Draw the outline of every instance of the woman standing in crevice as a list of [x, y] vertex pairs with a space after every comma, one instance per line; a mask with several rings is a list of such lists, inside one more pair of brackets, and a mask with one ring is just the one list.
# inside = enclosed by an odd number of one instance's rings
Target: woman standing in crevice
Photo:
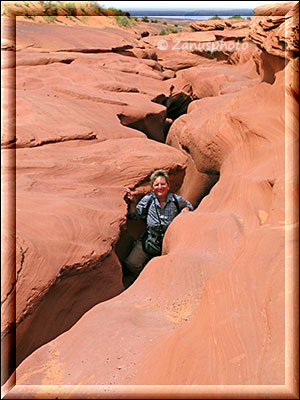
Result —
[[146, 224], [146, 231], [140, 238], [136, 240], [130, 253], [124, 261], [125, 265], [130, 272], [137, 276], [152, 257], [161, 255], [163, 238], [168, 227], [175, 217], [182, 212], [193, 211], [193, 206], [186, 200], [180, 196], [169, 191], [170, 187], [168, 173], [163, 170], [157, 170], [150, 176], [150, 184], [153, 192], [146, 195], [135, 205], [133, 194], [129, 188], [125, 188], [126, 193], [124, 198], [128, 205], [128, 219], [142, 219]]

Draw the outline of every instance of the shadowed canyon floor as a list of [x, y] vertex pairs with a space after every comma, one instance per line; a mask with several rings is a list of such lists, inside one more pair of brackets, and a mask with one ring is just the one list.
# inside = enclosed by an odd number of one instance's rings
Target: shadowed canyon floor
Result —
[[[56, 386], [73, 385], [68, 398], [79, 396], [81, 385], [98, 385], [102, 398], [120, 398], [137, 385], [187, 385], [185, 395], [193, 385], [274, 385], [269, 395], [280, 393], [295, 399], [294, 322], [291, 308], [295, 299], [294, 262], [297, 245], [297, 175], [295, 171], [298, 113], [298, 86], [294, 78], [299, 72], [296, 31], [298, 10], [296, 2], [290, 2], [278, 17], [278, 7], [258, 9], [252, 20], [237, 24], [223, 21], [220, 26], [198, 22], [193, 24], [194, 31], [171, 33], [163, 38], [149, 28], [149, 35], [142, 37], [137, 30], [120, 28], [109, 22], [91, 26], [38, 23], [16, 17], [16, 38], [13, 42], [13, 19], [3, 18], [3, 84], [2, 177], [4, 214], [2, 278], [2, 343], [6, 356], [2, 358], [2, 380], [8, 393], [4, 398], [40, 398], [46, 385]], [[149, 178], [153, 170], [162, 168], [169, 172], [172, 192], [180, 194], [194, 205], [195, 211], [175, 218], [165, 234], [162, 256], [152, 259], [132, 285], [124, 280], [122, 264], [132, 245], [143, 229], [143, 225], [126, 219], [127, 206], [124, 200], [124, 187], [131, 187], [137, 200], [150, 191]], [[175, 48], [173, 44], [194, 43], [194, 47]], [[15, 345], [16, 365], [11, 364], [10, 356]], [[219, 47], [215, 52], [207, 51], [207, 43]], [[287, 338], [293, 351], [287, 353]], [[193, 395], [204, 395], [203, 388]]]

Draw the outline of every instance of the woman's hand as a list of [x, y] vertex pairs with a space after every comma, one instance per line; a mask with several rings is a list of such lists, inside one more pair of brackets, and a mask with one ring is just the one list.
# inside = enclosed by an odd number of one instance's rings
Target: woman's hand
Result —
[[130, 188], [124, 188], [125, 193], [124, 195], [124, 199], [125, 201], [128, 205], [128, 213], [130, 214], [134, 213], [136, 205], [136, 203], [135, 198]]
[[124, 197], [124, 199], [128, 205], [129, 204], [134, 200], [134, 197], [130, 188], [124, 188], [125, 192]]

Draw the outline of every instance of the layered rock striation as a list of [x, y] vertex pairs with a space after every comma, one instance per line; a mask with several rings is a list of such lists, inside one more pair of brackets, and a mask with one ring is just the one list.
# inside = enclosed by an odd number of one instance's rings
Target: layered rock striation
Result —
[[[184, 394], [204, 395], [203, 386], [232, 385], [273, 385], [270, 391], [295, 397], [294, 336], [295, 321], [291, 308], [295, 298], [294, 261], [297, 239], [295, 156], [298, 92], [294, 77], [297, 71], [296, 7], [291, 3], [269, 30], [263, 17], [255, 16], [246, 35], [234, 37], [231, 31], [219, 38], [215, 32], [193, 32], [169, 37], [165, 49], [157, 49], [159, 38], [149, 35], [136, 42], [134, 35], [123, 37], [126, 48], [115, 46], [100, 52], [95, 43], [89, 48], [90, 29], [75, 38], [82, 46], [58, 42], [41, 55], [29, 38], [26, 50], [26, 32], [32, 38], [31, 25], [22, 25], [22, 45], [16, 56], [16, 131], [7, 129], [3, 139], [5, 202], [15, 195], [16, 213], [16, 246], [17, 280], [11, 274], [12, 262], [7, 262], [5, 273], [3, 339], [8, 347], [16, 327], [17, 383], [21, 395], [34, 394], [34, 388], [46, 385], [97, 385], [102, 396], [119, 396], [143, 384], [175, 395], [177, 385], [185, 385]], [[122, 279], [122, 262], [140, 229], [127, 223], [123, 186], [131, 187], [138, 199], [149, 190], [148, 176], [158, 167], [170, 171], [171, 189], [193, 203], [195, 211], [176, 218], [167, 230], [163, 245], [163, 255], [151, 260], [134, 283], [125, 291]], [[228, 42], [240, 40], [248, 45], [211, 59], [187, 48], [179, 51], [171, 47], [172, 41], [218, 42], [227, 36]], [[7, 260], [12, 260], [13, 222], [4, 234]], [[289, 49], [280, 49], [272, 44], [285, 31], [291, 33], [284, 39]], [[16, 187], [10, 187], [14, 163], [16, 167]], [[8, 77], [5, 90], [11, 93], [15, 88]], [[92, 36], [99, 34], [104, 44], [106, 31], [96, 30]], [[16, 300], [16, 315], [7, 313]], [[11, 115], [6, 112], [7, 126], [11, 124]], [[5, 70], [8, 76], [12, 65], [9, 61]], [[109, 385], [112, 392], [106, 393], [103, 385]], [[73, 386], [74, 397], [81, 390]]]
[[[2, 152], [3, 161], [2, 174], [6, 228], [3, 232], [4, 256], [2, 271], [5, 283], [2, 288], [2, 339], [7, 356], [16, 345], [17, 365], [34, 350], [68, 329], [92, 306], [117, 295], [125, 289], [122, 280], [122, 267], [118, 256], [128, 251], [132, 242], [129, 237], [125, 244], [118, 245], [126, 219], [127, 207], [124, 201], [124, 187], [136, 188], [136, 196], [141, 197], [149, 188], [149, 176], [154, 169], [163, 168], [169, 171], [173, 190], [177, 190], [182, 182], [186, 165], [186, 156], [164, 144], [164, 133], [167, 108], [162, 103], [168, 96], [170, 86], [164, 79], [161, 65], [152, 59], [121, 55], [122, 51], [139, 45], [133, 35], [125, 31], [123, 39], [114, 32], [90, 28], [75, 28], [16, 21], [16, 54], [4, 45], [3, 86], [7, 102], [3, 111]], [[10, 20], [4, 20], [7, 41], [12, 27]], [[4, 359], [4, 370], [11, 374], [13, 367], [6, 369], [8, 361]], [[15, 333], [18, 341], [13, 345]]]
[[230, 29], [228, 30], [235, 29], [248, 28], [250, 24], [250, 20], [245, 20], [241, 18], [231, 19], [230, 18], [226, 19], [217, 18], [215, 19], [206, 20], [200, 21], [194, 21], [190, 23], [190, 26], [193, 30], [198, 31], [202, 31], [221, 30]]

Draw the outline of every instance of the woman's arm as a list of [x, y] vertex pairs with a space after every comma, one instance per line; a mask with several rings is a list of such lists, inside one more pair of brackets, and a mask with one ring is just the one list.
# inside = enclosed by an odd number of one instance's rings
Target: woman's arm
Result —
[[137, 202], [136, 198], [133, 194], [131, 190], [128, 188], [124, 188], [126, 192], [124, 196], [124, 199], [128, 205], [128, 217], [131, 219], [140, 219], [145, 220], [147, 217], [149, 207], [151, 203], [149, 202], [151, 199], [152, 194], [151, 193], [147, 194], [144, 196]]
[[194, 209], [191, 203], [180, 196], [175, 194], [175, 195], [177, 198], [177, 199], [181, 212], [184, 211], [184, 212], [189, 211], [193, 211]]
[[125, 192], [124, 199], [125, 201], [128, 205], [128, 214], [132, 214], [134, 213], [136, 208], [136, 204], [132, 191], [128, 188], [124, 188]]

